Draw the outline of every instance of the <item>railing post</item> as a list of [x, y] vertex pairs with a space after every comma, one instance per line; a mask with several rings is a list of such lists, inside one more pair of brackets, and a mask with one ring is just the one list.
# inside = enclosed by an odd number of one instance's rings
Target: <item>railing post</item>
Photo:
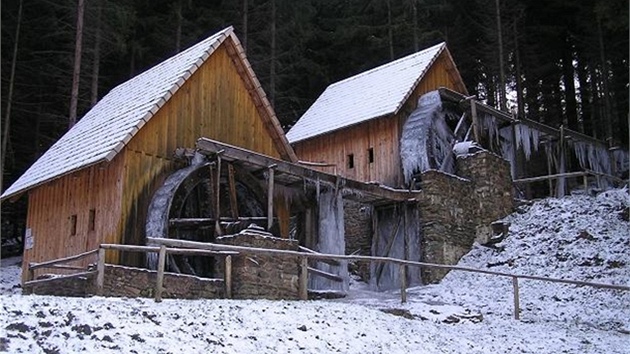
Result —
[[231, 299], [232, 297], [232, 259], [231, 255], [227, 255], [225, 258], [225, 269], [224, 274], [225, 280], [224, 278], [225, 284], [225, 294], [226, 298]]
[[103, 296], [105, 265], [105, 255], [106, 249], [99, 247], [98, 253], [97, 264], [96, 290], [96, 295]]
[[585, 193], [586, 193], [588, 186], [588, 176], [586, 172], [583, 176], [583, 184]]
[[520, 313], [519, 296], [519, 292], [518, 277], [514, 276], [512, 277], [512, 281], [514, 292], [514, 318], [517, 320], [521, 319], [520, 318]]
[[155, 302], [162, 302], [163, 282], [165, 265], [166, 257], [166, 246], [161, 244], [159, 252], [158, 261], [157, 275], [155, 293]]
[[300, 258], [300, 265], [299, 288], [299, 296], [300, 300], [308, 300], [308, 291], [307, 287], [308, 275], [308, 259], [305, 255]]
[[406, 289], [407, 285], [406, 274], [406, 265], [401, 263], [400, 268], [401, 288], [401, 303], [406, 303], [407, 301], [407, 296]]

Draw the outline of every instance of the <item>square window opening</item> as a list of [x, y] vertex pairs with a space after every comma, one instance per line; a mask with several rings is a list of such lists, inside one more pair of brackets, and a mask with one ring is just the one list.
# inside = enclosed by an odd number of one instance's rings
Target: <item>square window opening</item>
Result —
[[373, 163], [374, 161], [374, 150], [373, 148], [369, 148], [368, 151], [368, 159], [369, 163]]
[[347, 167], [350, 169], [354, 168], [354, 154], [348, 154], [347, 157]]
[[95, 209], [91, 209], [89, 210], [88, 229], [90, 231], [94, 231], [95, 229], [95, 216], [96, 212]]
[[78, 215], [74, 214], [69, 217], [70, 224], [70, 234], [71, 236], [75, 236], [77, 232], [77, 216]]

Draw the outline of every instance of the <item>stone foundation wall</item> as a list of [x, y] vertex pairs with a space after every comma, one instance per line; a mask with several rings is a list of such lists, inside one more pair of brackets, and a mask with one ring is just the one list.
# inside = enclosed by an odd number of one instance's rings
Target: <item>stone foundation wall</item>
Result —
[[[124, 297], [154, 297], [157, 272], [152, 270], [112, 265], [105, 266], [104, 289], [105, 296]], [[211, 279], [201, 278], [194, 276], [169, 273], [164, 273], [162, 298], [192, 299], [207, 298], [212, 299], [223, 298], [225, 293], [225, 287], [223, 279]], [[95, 293], [93, 288], [90, 293]]]
[[491, 223], [506, 216], [512, 212], [514, 205], [512, 182], [509, 162], [489, 151], [481, 151], [471, 155], [466, 155], [457, 159], [457, 174], [471, 180], [472, 184], [472, 203], [471, 207], [476, 221], [476, 238], [481, 243], [486, 243], [489, 238], [492, 234]]
[[[103, 292], [104, 296], [121, 297], [154, 297], [157, 272], [151, 270], [113, 265], [105, 265], [105, 271]], [[163, 298], [193, 299], [206, 298], [214, 299], [219, 298], [224, 298], [224, 281], [220, 279], [209, 279], [192, 276], [169, 273], [165, 273], [163, 283], [164, 290], [162, 294]], [[32, 293], [43, 295], [85, 297], [96, 294], [95, 281], [96, 276], [92, 275], [88, 277], [61, 279], [36, 285], [32, 289]], [[38, 279], [46, 278], [43, 276]]]
[[[344, 222], [346, 249], [346, 254], [371, 255], [372, 239], [373, 232], [372, 227], [372, 208], [370, 205], [347, 200], [344, 200]], [[370, 268], [368, 262], [359, 262], [355, 264], [350, 264], [351, 272], [358, 275], [366, 282], [370, 280]]]
[[[423, 237], [421, 249], [422, 261], [430, 263], [445, 264], [456, 264], [462, 256], [468, 252], [474, 243], [476, 222], [471, 207], [473, 203], [471, 181], [455, 176], [436, 171], [423, 172], [421, 181], [422, 197], [418, 204], [422, 225]], [[442, 279], [449, 271], [431, 268], [422, 268], [421, 276], [424, 283], [435, 283]]]
[[[246, 255], [242, 253], [232, 258], [232, 296], [236, 299], [299, 299], [299, 257], [283, 256]], [[267, 235], [242, 233], [241, 234], [222, 237], [217, 238], [217, 243], [239, 246], [284, 250], [299, 251], [298, 242], [294, 240], [284, 239]]]

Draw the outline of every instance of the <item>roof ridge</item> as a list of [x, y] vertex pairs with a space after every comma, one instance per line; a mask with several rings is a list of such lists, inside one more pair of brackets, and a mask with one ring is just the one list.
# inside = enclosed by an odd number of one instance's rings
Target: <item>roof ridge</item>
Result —
[[447, 42], [440, 42], [440, 43], [430, 47], [422, 50], [383, 64], [368, 70], [359, 73], [336, 82], [330, 84], [327, 88], [333, 87], [339, 84], [342, 84], [348, 82], [384, 69], [388, 67], [396, 65], [403, 61], [411, 59], [417, 56], [423, 55], [432, 50], [438, 50], [438, 47], [445, 47]]

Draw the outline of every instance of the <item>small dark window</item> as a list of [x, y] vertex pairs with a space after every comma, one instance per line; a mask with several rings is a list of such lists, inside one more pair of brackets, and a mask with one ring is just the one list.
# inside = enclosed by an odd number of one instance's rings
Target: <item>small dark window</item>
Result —
[[373, 148], [369, 148], [368, 151], [368, 159], [369, 163], [373, 163], [374, 161], [374, 150]]
[[77, 231], [77, 215], [75, 214], [70, 216], [70, 235], [72, 236], [76, 235]]
[[350, 169], [354, 168], [354, 154], [351, 154], [347, 155], [347, 165]]
[[95, 229], [95, 216], [96, 212], [95, 209], [91, 209], [89, 210], [88, 229], [90, 231], [94, 231]]

